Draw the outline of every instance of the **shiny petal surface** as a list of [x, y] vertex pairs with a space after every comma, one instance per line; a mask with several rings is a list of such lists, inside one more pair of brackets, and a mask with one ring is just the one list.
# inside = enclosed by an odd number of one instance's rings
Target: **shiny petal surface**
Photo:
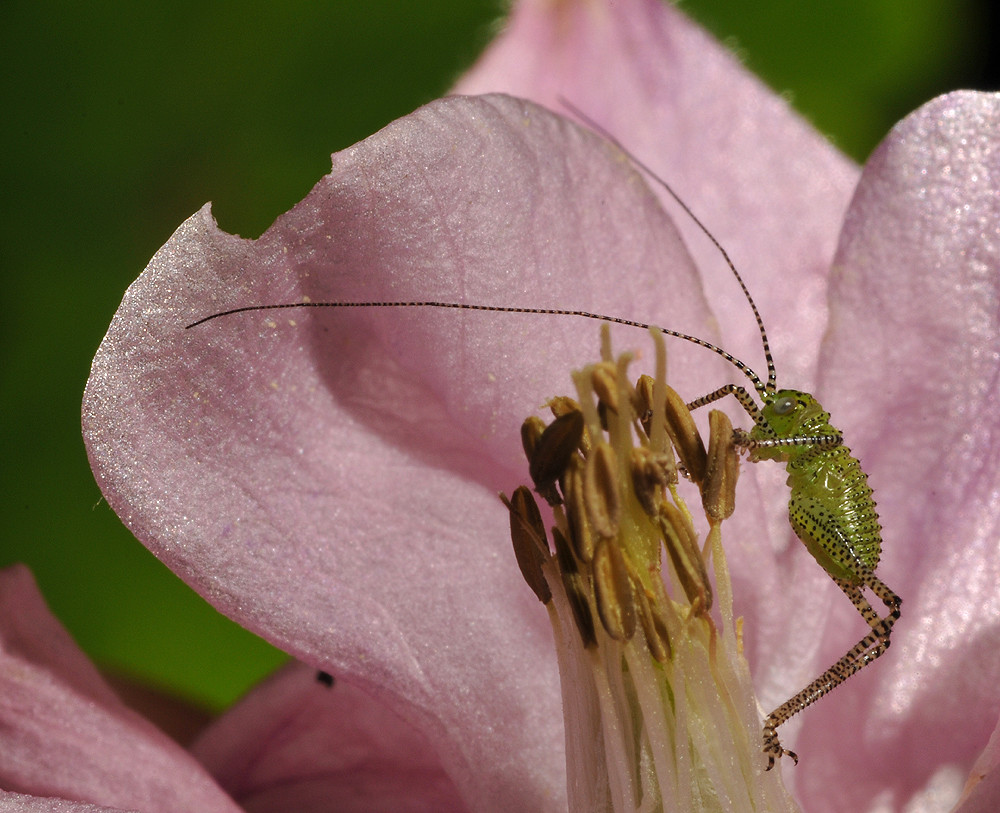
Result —
[[[546, 616], [514, 568], [505, 513], [495, 493], [524, 479], [518, 425], [552, 395], [570, 390], [569, 371], [596, 357], [598, 330], [589, 320], [410, 309], [274, 311], [233, 315], [185, 331], [185, 324], [225, 308], [280, 302], [445, 299], [472, 302], [610, 310], [643, 318], [669, 309], [693, 333], [704, 329], [708, 316], [692, 265], [658, 202], [620, 153], [576, 126], [518, 99], [451, 98], [431, 104], [334, 158], [334, 171], [256, 242], [221, 233], [206, 208], [183, 225], [129, 290], [95, 359], [84, 402], [84, 432], [96, 477], [110, 504], [143, 543], [219, 609], [303, 660], [347, 679], [427, 734], [466, 800], [482, 809], [547, 809], [565, 797], [559, 689]], [[631, 330], [628, 341], [645, 346], [643, 333]]]
[[113, 808], [53, 798], [38, 797], [0, 791], [0, 813], [119, 813], [132, 813], [132, 811], [124, 811], [120, 808]]
[[[821, 360], [823, 403], [838, 415], [875, 488], [885, 537], [880, 576], [904, 598], [903, 613], [886, 659], [857, 677], [809, 715], [799, 742], [802, 751], [824, 747], [831, 758], [809, 762], [796, 775], [807, 810], [861, 810], [888, 787], [897, 799], [960, 790], [974, 759], [986, 744], [1000, 714], [1000, 426], [1000, 139], [1000, 95], [956, 92], [934, 100], [897, 125], [866, 166], [846, 222], [831, 281], [831, 324]], [[832, 613], [818, 666], [835, 658], [851, 642], [840, 629], [864, 630], [849, 604]], [[828, 788], [843, 776], [855, 776], [830, 803]], [[942, 809], [927, 801], [919, 810]]]
[[[858, 176], [858, 168], [817, 133], [777, 95], [741, 66], [738, 58], [670, 4], [657, 0], [617, 0], [613, 2], [561, 2], [525, 0], [516, 4], [505, 31], [455, 89], [462, 93], [504, 92], [527, 98], [569, 115], [564, 99], [604, 127], [670, 184], [727, 249], [749, 285], [768, 325], [782, 376], [803, 388], [813, 387], [817, 351], [826, 315], [825, 282], [843, 216]], [[762, 367], [759, 336], [752, 316], [716, 249], [673, 202], [667, 204], [701, 269], [725, 347], [757, 368]], [[658, 316], [668, 328], [669, 312]]]
[[0, 805], [9, 804], [11, 810], [76, 810], [65, 799], [151, 813], [187, 810], [228, 813], [240, 810], [188, 754], [144, 719], [124, 707], [101, 681], [95, 670], [48, 611], [27, 568], [17, 566], [0, 572], [0, 784], [6, 790], [41, 797], [58, 797], [55, 801], [0, 798]]

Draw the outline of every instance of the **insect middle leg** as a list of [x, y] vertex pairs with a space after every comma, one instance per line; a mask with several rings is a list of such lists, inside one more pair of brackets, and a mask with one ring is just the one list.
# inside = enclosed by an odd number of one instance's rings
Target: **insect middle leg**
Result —
[[[891, 631], [895, 622], [900, 616], [901, 599], [874, 575], [869, 574], [861, 585], [838, 579], [833, 579], [848, 597], [871, 628], [870, 632], [836, 663], [802, 690], [769, 714], [765, 721], [763, 732], [764, 750], [768, 757], [768, 771], [782, 755], [788, 755], [798, 764], [797, 754], [782, 747], [776, 732], [778, 726], [819, 699], [862, 668], [875, 660], [889, 647]], [[867, 586], [885, 605], [889, 612], [885, 617], [880, 617], [865, 598], [862, 591]]]

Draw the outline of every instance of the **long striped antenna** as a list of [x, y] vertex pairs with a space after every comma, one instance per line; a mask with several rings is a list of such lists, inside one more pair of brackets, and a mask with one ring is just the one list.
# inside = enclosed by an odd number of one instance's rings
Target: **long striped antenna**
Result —
[[745, 283], [725, 249], [670, 186], [602, 127], [564, 99], [560, 101], [577, 117], [616, 146], [632, 162], [665, 190], [718, 249], [740, 286], [754, 314], [760, 333], [768, 371], [767, 383], [747, 364], [723, 349], [707, 341], [692, 335], [646, 323], [619, 317], [579, 310], [461, 303], [441, 301], [311, 301], [243, 306], [214, 313], [186, 325], [185, 329], [190, 329], [215, 319], [247, 312], [304, 308], [433, 308], [506, 313], [566, 316], [590, 319], [644, 329], [654, 328], [669, 336], [689, 342], [709, 350], [725, 359], [745, 375], [762, 398], [776, 390], [776, 373], [764, 325], [756, 305]]
[[757, 391], [763, 395], [765, 386], [759, 376], [745, 363], [719, 347], [698, 337], [646, 323], [619, 317], [578, 310], [460, 303], [440, 301], [304, 301], [302, 302], [243, 306], [211, 314], [186, 325], [184, 329], [191, 329], [215, 319], [247, 312], [301, 308], [387, 308], [394, 307], [417, 308], [435, 308], [506, 313], [566, 316], [590, 319], [644, 329], [654, 328], [669, 336], [687, 341], [710, 350], [724, 358], [747, 376]]
[[560, 95], [559, 102], [577, 118], [593, 130], [618, 148], [631, 162], [668, 193], [668, 194], [692, 221], [707, 237], [719, 252], [738, 283], [753, 313], [759, 330], [768, 371], [767, 387], [761, 388], [759, 377], [749, 376], [758, 392], [762, 395], [776, 390], [776, 372], [763, 320], [748, 288], [725, 248], [675, 191], [672, 186], [624, 146], [613, 134], [566, 99]]

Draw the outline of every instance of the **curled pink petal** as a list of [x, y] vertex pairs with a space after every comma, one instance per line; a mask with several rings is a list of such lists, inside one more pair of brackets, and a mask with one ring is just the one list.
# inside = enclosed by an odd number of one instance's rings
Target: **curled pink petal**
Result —
[[959, 803], [954, 809], [956, 813], [989, 813], [1000, 807], [1000, 724], [998, 724], [991, 736], [986, 748], [976, 761], [969, 775]]
[[[899, 123], [869, 161], [848, 215], [831, 282], [831, 322], [822, 362], [824, 404], [836, 413], [871, 477], [883, 526], [882, 579], [904, 597], [903, 615], [886, 658], [839, 690], [835, 702], [818, 707], [802, 730], [801, 750], [823, 743], [835, 756], [809, 765], [797, 775], [807, 809], [832, 809], [819, 801], [836, 776], [855, 775], [840, 803], [860, 810], [888, 784], [902, 800], [942, 780], [941, 770], [954, 770], [948, 781], [955, 793], [1000, 717], [1000, 556], [1000, 403], [996, 397], [1000, 375], [1000, 203], [999, 95], [965, 92], [939, 97]], [[840, 606], [829, 618], [830, 629], [859, 628], [852, 607]], [[834, 658], [843, 633], [829, 634], [820, 659]]]
[[261, 685], [205, 731], [192, 750], [222, 785], [245, 809], [260, 812], [294, 810], [301, 813], [335, 810], [345, 813], [388, 809], [402, 813], [444, 813], [467, 810], [424, 736], [366, 695], [340, 680], [318, 681], [316, 670], [293, 663]]
[[122, 705], [106, 687], [100, 685], [94, 669], [48, 612], [27, 569], [19, 566], [0, 572], [0, 786], [10, 791], [155, 813], [182, 810], [233, 813], [239, 809], [187, 753], [155, 727]]
[[[608, 310], [644, 318], [668, 309], [690, 330], [703, 332], [707, 314], [689, 258], [657, 201], [620, 154], [591, 134], [526, 102], [497, 97], [447, 99], [427, 106], [334, 158], [334, 171], [256, 242], [223, 234], [204, 210], [183, 225], [129, 290], [94, 363], [84, 403], [84, 432], [95, 474], [109, 502], [140, 540], [222, 611], [314, 666], [342, 675], [426, 733], [466, 799], [486, 809], [544, 809], [565, 796], [559, 689], [546, 617], [513, 565], [505, 512], [495, 493], [521, 480], [520, 422], [556, 393], [570, 391], [569, 371], [595, 356], [598, 330], [590, 320], [426, 310], [288, 311], [238, 314], [184, 330], [194, 320], [230, 307], [302, 300], [441, 300]], [[705, 366], [679, 362], [672, 369], [705, 379]]]

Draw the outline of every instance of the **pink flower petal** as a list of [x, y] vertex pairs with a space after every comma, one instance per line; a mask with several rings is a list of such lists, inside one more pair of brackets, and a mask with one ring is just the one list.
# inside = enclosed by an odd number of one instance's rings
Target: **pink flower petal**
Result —
[[977, 760], [971, 771], [960, 802], [955, 808], [956, 813], [991, 813], [1000, 807], [1000, 723], [994, 730], [987, 747]]
[[[729, 251], [754, 294], [770, 329], [780, 373], [788, 386], [813, 387], [817, 353], [826, 311], [825, 285], [841, 221], [858, 176], [857, 167], [837, 151], [779, 97], [745, 69], [729, 51], [670, 4], [657, 0], [627, 0], [556, 3], [545, 0], [522, 0], [516, 4], [505, 31], [454, 89], [460, 93], [507, 92], [567, 113], [564, 98], [604, 126], [641, 159], [668, 181]], [[716, 250], [684, 215], [674, 217], [706, 279], [710, 302], [719, 320], [725, 346], [755, 367], [762, 367], [759, 339], [752, 316]], [[668, 328], [670, 314], [664, 310], [658, 317]], [[675, 204], [667, 203], [667, 212], [678, 212]]]
[[150, 812], [183, 810], [232, 812], [239, 809], [184, 750], [149, 723], [123, 706], [99, 680], [93, 668], [47, 610], [27, 569], [16, 566], [0, 572], [0, 784], [7, 790], [41, 796], [50, 796]]
[[71, 801], [50, 797], [46, 798], [0, 791], [0, 813], [115, 813], [122, 808], [113, 808]]
[[[823, 744], [833, 755], [796, 774], [808, 810], [864, 809], [888, 782], [899, 800], [921, 791], [949, 767], [957, 772], [950, 782], [959, 789], [1000, 716], [1000, 545], [1000, 402], [997, 397], [1000, 368], [1000, 178], [1000, 95], [956, 92], [930, 102], [898, 125], [867, 164], [847, 219], [831, 285], [831, 326], [822, 361], [824, 403], [837, 415], [872, 479], [884, 528], [882, 578], [904, 598], [903, 615], [886, 658], [838, 691], [836, 700], [811, 712], [799, 743], [803, 752]], [[829, 620], [830, 627], [862, 629], [851, 606], [842, 604]], [[855, 776], [843, 790], [837, 807], [820, 802], [836, 777]], [[845, 642], [830, 634], [821, 657], [828, 661]]]
[[[671, 184], [728, 251], [751, 290], [767, 326], [781, 386], [812, 390], [816, 381], [818, 350], [827, 318], [826, 280], [844, 214], [858, 176], [858, 169], [715, 40], [671, 5], [658, 0], [570, 3], [524, 0], [516, 4], [507, 28], [455, 90], [465, 93], [508, 91], [565, 112], [564, 98], [599, 122]], [[802, 551], [786, 520], [788, 493], [782, 468], [775, 466], [743, 467], [738, 510], [725, 532], [739, 613], [746, 617], [747, 651], [765, 704], [781, 703], [789, 683], [799, 681], [812, 664], [824, 616], [823, 602], [838, 598], [824, 592], [828, 579]], [[758, 330], [750, 310], [719, 253], [685, 214], [674, 217], [696, 260], [720, 332], [722, 346], [765, 375]], [[671, 373], [671, 383], [690, 399], [740, 377], [729, 368], [714, 368], [717, 374], [704, 377], [700, 388]], [[671, 360], [709, 364], [706, 351], [670, 343]], [[673, 314], [662, 306], [653, 319], [665, 327], [678, 328]], [[806, 620], [791, 613], [807, 601], [816, 611]], [[668, 200], [667, 212], [679, 212]]]
[[[545, 809], [565, 798], [559, 687], [546, 618], [514, 566], [498, 491], [524, 479], [518, 425], [551, 395], [570, 390], [569, 370], [596, 356], [597, 325], [580, 319], [405, 310], [250, 312], [184, 330], [185, 324], [224, 308], [301, 300], [436, 299], [609, 310], [639, 317], [675, 312], [677, 325], [702, 333], [708, 316], [688, 259], [667, 218], [629, 165], [594, 136], [527, 103], [505, 97], [447, 99], [424, 108], [334, 158], [334, 172], [256, 242], [222, 234], [205, 210], [185, 223], [128, 292], [95, 360], [84, 403], [84, 431], [95, 475], [110, 504], [143, 542], [219, 609], [309, 663], [345, 677], [427, 734], [466, 799], [482, 809]], [[708, 372], [702, 359], [673, 368], [703, 382]], [[643, 345], [642, 334], [631, 330], [628, 341]]]
[[366, 695], [340, 680], [329, 687], [317, 681], [316, 670], [294, 663], [261, 685], [208, 729], [191, 750], [245, 809], [256, 813], [293, 810], [299, 813], [336, 810], [342, 813], [390, 809], [401, 813], [462, 811], [466, 809], [425, 737]]
[[[595, 326], [568, 320], [447, 311], [275, 312], [236, 315], [183, 333], [182, 324], [224, 308], [301, 299], [433, 299], [593, 310], [653, 321], [712, 339], [700, 282], [671, 228], [624, 164], [574, 128], [514, 99], [454, 99], [429, 106], [335, 158], [334, 172], [257, 242], [221, 234], [206, 210], [187, 221], [130, 290], [99, 354], [85, 404], [85, 429], [96, 474], [113, 507], [153, 550], [222, 610], [311, 663], [345, 675], [422, 733], [471, 809], [554, 809], [564, 804], [558, 689], [543, 615], [513, 570], [495, 492], [524, 477], [515, 439], [518, 421], [555, 392], [568, 389], [567, 370], [593, 357]], [[870, 164], [848, 217], [830, 297], [831, 339], [820, 365], [816, 353], [827, 322], [826, 271], [857, 172], [695, 26], [656, 0], [569, 4], [523, 0], [508, 31], [458, 89], [515, 91], [558, 108], [560, 94], [601, 122], [668, 179], [727, 247], [743, 272], [770, 329], [782, 386], [812, 388], [821, 372], [833, 416], [870, 470], [886, 528], [883, 576], [907, 600], [890, 655], [805, 716], [799, 751], [813, 756], [793, 774], [809, 810], [854, 810], [901, 798], [934, 810], [934, 799], [954, 797], [1000, 710], [996, 689], [996, 469], [997, 289], [993, 196], [996, 172], [984, 131], [996, 132], [995, 102], [954, 95], [902, 124]], [[779, 466], [747, 470], [727, 542], [765, 704], [782, 700], [860, 637], [859, 618], [793, 539], [783, 517], [787, 494]], [[690, 222], [680, 227], [709, 277], [705, 284], [727, 348], [759, 368], [756, 327], [722, 261]], [[732, 372], [703, 351], [681, 345], [671, 357], [671, 379], [693, 396], [732, 378]], [[273, 713], [281, 721], [299, 696], [293, 690]], [[235, 735], [222, 768], [241, 757]], [[289, 753], [315, 733], [303, 726]]]

